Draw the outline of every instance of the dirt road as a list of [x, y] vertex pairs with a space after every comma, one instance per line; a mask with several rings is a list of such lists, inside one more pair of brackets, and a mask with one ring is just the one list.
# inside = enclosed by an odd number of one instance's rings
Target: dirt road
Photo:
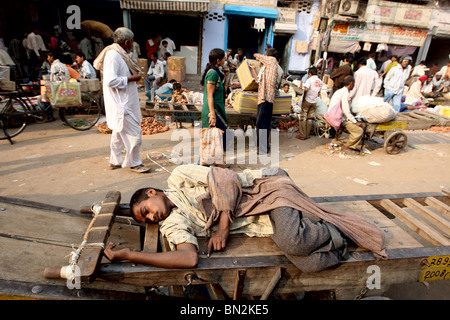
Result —
[[[143, 137], [141, 152], [144, 163], [152, 167], [152, 172], [148, 174], [138, 174], [126, 169], [109, 170], [107, 166], [109, 157], [109, 135], [99, 133], [96, 128], [83, 132], [76, 131], [66, 126], [59, 120], [51, 123], [29, 125], [24, 132], [14, 139], [15, 144], [11, 145], [7, 140], [0, 140], [0, 194], [4, 196], [36, 201], [77, 210], [80, 206], [89, 205], [102, 200], [108, 191], [117, 190], [122, 193], [122, 201], [128, 201], [133, 192], [140, 187], [149, 186], [164, 188], [169, 173], [146, 158], [152, 151], [170, 155], [178, 141], [171, 141], [172, 134], [177, 131], [172, 124], [168, 132]], [[343, 155], [338, 152], [332, 153], [328, 146], [329, 140], [313, 136], [310, 140], [300, 141], [286, 134], [280, 134], [279, 166], [287, 171], [295, 182], [310, 196], [331, 196], [439, 192], [443, 187], [450, 188], [449, 164], [450, 160], [450, 134], [438, 133], [427, 131], [407, 132], [409, 146], [398, 155], [387, 155], [381, 145], [372, 141], [368, 148], [369, 152], [363, 155]], [[425, 285], [421, 283], [392, 287], [387, 294], [394, 299], [450, 299], [450, 281], [432, 283]], [[158, 164], [170, 171], [176, 166], [168, 159], [159, 159]], [[255, 168], [263, 165], [243, 163], [232, 167], [238, 170], [250, 167]], [[187, 124], [187, 130], [192, 134], [194, 128]]]

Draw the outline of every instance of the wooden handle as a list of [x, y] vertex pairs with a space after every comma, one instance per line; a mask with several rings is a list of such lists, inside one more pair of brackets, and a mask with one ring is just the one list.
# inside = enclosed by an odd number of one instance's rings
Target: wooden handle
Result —
[[92, 212], [92, 207], [90, 206], [82, 206], [80, 209], [80, 213], [92, 213], [93, 211]]
[[61, 268], [60, 266], [57, 267], [46, 267], [44, 270], [44, 277], [50, 279], [61, 279], [61, 274], [60, 276]]

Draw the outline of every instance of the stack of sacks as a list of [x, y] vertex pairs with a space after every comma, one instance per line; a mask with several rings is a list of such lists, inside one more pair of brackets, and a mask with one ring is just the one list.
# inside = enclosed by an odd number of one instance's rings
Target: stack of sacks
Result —
[[396, 116], [396, 112], [389, 103], [386, 103], [382, 97], [362, 96], [352, 101], [351, 109], [352, 113], [356, 115], [356, 117], [361, 119], [369, 123], [383, 123], [388, 122], [394, 120]]

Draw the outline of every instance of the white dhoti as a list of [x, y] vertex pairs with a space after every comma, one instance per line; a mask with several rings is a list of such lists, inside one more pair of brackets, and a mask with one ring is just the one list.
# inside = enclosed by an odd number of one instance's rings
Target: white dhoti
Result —
[[[141, 128], [138, 122], [129, 114], [124, 114], [123, 127], [121, 131], [112, 130], [112, 133], [110, 145], [111, 150], [110, 161], [111, 165], [120, 165], [124, 168], [137, 166], [142, 164], [142, 162], [139, 151], [142, 143], [141, 132]], [[126, 152], [124, 158], [122, 154], [124, 148]]]

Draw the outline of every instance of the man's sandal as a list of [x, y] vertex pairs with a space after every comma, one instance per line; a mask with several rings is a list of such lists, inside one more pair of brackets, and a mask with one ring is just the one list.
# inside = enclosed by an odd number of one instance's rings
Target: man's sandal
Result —
[[108, 168], [111, 170], [113, 170], [118, 169], [123, 167], [121, 165], [117, 165], [109, 164]]
[[149, 167], [147, 167], [142, 164], [137, 166], [131, 167], [130, 166], [130, 170], [132, 170], [134, 172], [141, 173], [145, 173], [150, 171], [152, 169]]

